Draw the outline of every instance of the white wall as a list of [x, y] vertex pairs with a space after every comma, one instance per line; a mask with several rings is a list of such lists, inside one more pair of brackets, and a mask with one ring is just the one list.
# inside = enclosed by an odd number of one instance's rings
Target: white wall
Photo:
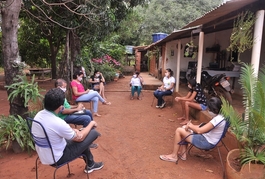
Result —
[[[215, 44], [219, 44], [221, 46], [220, 50], [226, 50], [230, 43], [230, 37], [232, 30], [233, 29], [228, 29], [230, 30], [227, 30], [216, 32], [209, 34], [205, 34], [203, 49], [203, 60], [202, 65], [203, 69], [208, 67], [210, 62], [213, 62], [216, 58], [216, 53], [206, 53], [205, 50], [207, 47], [211, 47]], [[177, 55], [177, 40], [169, 42], [167, 42], [166, 47], [166, 62], [164, 68], [171, 68], [174, 73], [175, 78], [176, 76], [175, 72], [176, 74], [177, 65], [176, 67]], [[197, 61], [197, 56], [195, 59], [184, 57], [184, 48], [186, 43], [190, 42], [191, 38], [186, 38], [184, 39], [180, 39], [181, 41], [182, 47], [180, 57], [181, 57], [180, 62], [180, 71], [187, 71], [188, 63], [190, 61]], [[262, 67], [265, 63], [265, 27], [263, 30], [263, 37], [261, 54], [261, 58], [260, 67]], [[251, 61], [251, 54], [252, 50], [248, 50], [246, 51], [240, 55], [240, 60], [243, 62], [250, 63]], [[237, 79], [236, 78], [235, 87], [235, 93], [242, 94]], [[231, 66], [231, 62], [228, 60], [230, 52], [227, 52], [226, 59], [226, 67]], [[193, 42], [196, 46], [198, 43], [198, 36], [194, 36], [193, 38]], [[171, 56], [171, 50], [175, 51], [173, 56]], [[232, 80], [230, 80], [230, 83], [232, 83]]]

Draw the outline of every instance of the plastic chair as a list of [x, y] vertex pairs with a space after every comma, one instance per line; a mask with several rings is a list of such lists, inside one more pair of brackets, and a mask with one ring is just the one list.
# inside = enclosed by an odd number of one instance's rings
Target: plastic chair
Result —
[[[193, 133], [189, 135], [183, 139], [177, 144], [182, 145], [186, 145], [190, 144], [189, 145], [187, 149], [184, 153], [181, 154], [181, 156], [187, 152], [188, 152], [189, 155], [191, 155], [190, 152], [191, 150], [194, 146], [199, 149], [203, 151], [209, 151], [213, 149], [217, 148], [223, 172], [223, 178], [225, 178], [225, 169], [221, 155], [219, 147], [224, 146], [226, 148], [227, 152], [229, 151], [227, 147], [223, 141], [221, 140], [224, 138], [227, 131], [230, 125], [229, 121], [227, 120], [225, 120], [226, 122], [223, 132], [219, 140], [216, 145], [215, 144], [212, 148], [206, 149], [202, 149], [186, 141], [186, 138], [192, 135], [196, 134], [197, 133]], [[209, 132], [218, 126], [222, 121], [221, 122], [214, 127], [214, 128], [209, 131]], [[176, 164], [178, 163], [179, 157], [178, 160], [177, 159]], [[221, 145], [218, 144], [221, 143]]]
[[[86, 103], [90, 103], [90, 109], [92, 113], [93, 110], [93, 102], [91, 101], [80, 101], [76, 102], [76, 101], [72, 99], [72, 101], [75, 105], [76, 104], [79, 102]], [[72, 94], [70, 94], [72, 98], [73, 90], [72, 92], [72, 87], [68, 88], [70, 89], [70, 93]]]
[[[58, 169], [62, 167], [62, 166], [67, 165], [68, 169], [68, 173], [67, 177], [69, 177], [71, 175], [69, 163], [74, 160], [78, 158], [82, 158], [83, 157], [87, 162], [87, 157], [83, 154], [80, 155], [72, 160], [66, 162], [62, 164], [58, 165], [56, 161], [55, 160], [54, 156], [53, 149], [46, 131], [43, 125], [39, 122], [35, 120], [28, 117], [27, 120], [27, 124], [29, 128], [31, 135], [35, 144], [36, 145], [43, 148], [49, 148], [51, 152], [54, 162], [54, 164], [49, 166], [51, 166], [55, 168], [55, 170], [53, 175], [53, 179], [55, 179], [56, 175], [57, 168]], [[35, 123], [39, 125], [43, 131], [45, 137], [39, 137], [35, 136], [32, 132], [31, 127], [33, 123]], [[36, 159], [35, 164], [36, 175], [36, 179], [38, 179], [38, 163], [39, 155]], [[87, 179], [89, 179], [89, 176], [87, 172]]]
[[[172, 95], [165, 95], [163, 96], [163, 100], [168, 103], [169, 101], [171, 105], [169, 106], [172, 107], [173, 105], [174, 97], [174, 93], [170, 94]], [[153, 107], [154, 102], [156, 98], [154, 95], [153, 98], [152, 102], [151, 107]], [[168, 101], [167, 98], [170, 98]]]
[[[142, 84], [142, 87], [139, 98], [140, 98], [141, 101], [142, 97], [144, 97], [143, 91], [144, 89], [144, 84]], [[131, 89], [131, 84], [130, 87], [130, 100], [132, 98]], [[134, 92], [137, 93], [137, 91]]]

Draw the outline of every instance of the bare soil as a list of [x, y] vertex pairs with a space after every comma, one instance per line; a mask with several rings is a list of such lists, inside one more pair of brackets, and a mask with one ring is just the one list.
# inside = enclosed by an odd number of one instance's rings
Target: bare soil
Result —
[[[201, 179], [209, 178], [214, 179], [222, 179], [222, 170], [218, 156], [217, 151], [210, 152], [210, 157], [198, 157], [199, 151], [193, 148], [192, 156], [188, 156], [188, 161], [181, 161], [177, 164], [163, 161], [159, 159], [159, 154], [167, 154], [171, 152], [173, 147], [174, 132], [176, 128], [180, 126], [176, 119], [180, 114], [180, 107], [176, 102], [172, 108], [166, 107], [163, 109], [157, 109], [151, 106], [153, 95], [152, 91], [144, 91], [142, 100], [130, 100], [129, 83], [130, 77], [125, 77], [115, 82], [111, 82], [106, 85], [106, 96], [111, 105], [103, 105], [99, 104], [99, 113], [103, 116], [93, 118], [98, 124], [98, 130], [102, 136], [95, 142], [100, 146], [96, 149], [92, 149], [95, 161], [104, 161], [104, 166], [102, 170], [92, 172], [89, 178], [104, 179], [171, 179], [175, 178], [182, 179], [196, 178]], [[37, 156], [35, 152], [30, 156], [25, 152], [18, 154], [13, 153], [11, 149], [5, 150], [3, 147], [0, 151], [0, 179], [27, 179], [35, 178], [35, 160]], [[70, 178], [74, 179], [87, 178], [83, 171], [84, 167], [84, 163], [82, 159], [77, 159], [70, 164], [71, 170], [73, 174]], [[0, 108], [2, 114], [8, 115], [9, 111], [9, 104], [7, 100], [6, 91], [0, 89]], [[48, 179], [52, 178], [54, 169], [51, 166], [39, 165], [39, 178], [44, 179]], [[67, 167], [63, 167], [57, 171], [57, 179], [62, 179], [67, 177]], [[52, 82], [39, 83], [42, 88], [48, 89], [54, 86]], [[223, 151], [223, 159], [227, 153]]]

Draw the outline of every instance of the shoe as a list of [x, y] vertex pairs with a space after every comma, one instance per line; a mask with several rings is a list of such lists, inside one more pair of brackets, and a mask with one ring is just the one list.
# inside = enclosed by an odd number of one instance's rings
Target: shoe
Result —
[[160, 107], [160, 108], [164, 108], [166, 103], [165, 101]]
[[98, 170], [102, 169], [104, 165], [103, 162], [95, 162], [93, 166], [89, 167], [90, 166], [86, 166], [86, 168], [84, 170], [85, 173], [90, 173], [96, 170]]
[[92, 149], [97, 149], [98, 148], [98, 144], [94, 143], [93, 143], [89, 145], [89, 148]]
[[157, 104], [156, 108], [160, 108], [162, 106], [158, 106]]

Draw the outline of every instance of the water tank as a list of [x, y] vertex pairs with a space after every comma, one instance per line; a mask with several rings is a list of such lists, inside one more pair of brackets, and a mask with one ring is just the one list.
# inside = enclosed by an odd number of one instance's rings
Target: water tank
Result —
[[154, 33], [153, 35], [152, 33], [153, 43], [154, 43], [162, 39], [163, 39], [169, 35], [165, 33]]

